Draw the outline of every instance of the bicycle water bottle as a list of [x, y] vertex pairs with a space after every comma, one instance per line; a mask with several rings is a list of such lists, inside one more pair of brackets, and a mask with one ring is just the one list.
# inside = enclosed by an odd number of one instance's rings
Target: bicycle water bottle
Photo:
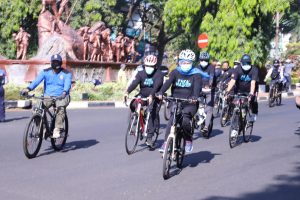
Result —
[[242, 109], [242, 118], [245, 118], [246, 114], [246, 110], [244, 109]]

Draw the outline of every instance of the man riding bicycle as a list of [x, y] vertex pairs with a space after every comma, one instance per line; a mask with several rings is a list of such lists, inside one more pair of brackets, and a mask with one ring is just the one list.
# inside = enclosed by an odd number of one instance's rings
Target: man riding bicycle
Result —
[[206, 109], [206, 113], [207, 115], [205, 121], [205, 125], [201, 131], [202, 132], [207, 133], [208, 131], [208, 127], [210, 124], [211, 120], [213, 116], [214, 99], [215, 93], [216, 82], [215, 73], [215, 68], [213, 65], [209, 64], [210, 56], [207, 52], [201, 52], [199, 56], [199, 64], [198, 68], [209, 76], [205, 77], [203, 77], [202, 80], [202, 90], [211, 90], [208, 92], [206, 92], [206, 100], [207, 104]]
[[[160, 90], [163, 83], [164, 75], [161, 71], [157, 69], [157, 57], [154, 55], [147, 55], [144, 59], [144, 65], [138, 67], [138, 71], [131, 83], [128, 87], [124, 96], [126, 99], [130, 93], [139, 85], [140, 86], [140, 90], [137, 96], [141, 96], [141, 98], [149, 98], [149, 106], [151, 106], [152, 110], [149, 121], [149, 131], [148, 129], [146, 144], [151, 147], [153, 146], [152, 138], [156, 129], [159, 127], [158, 114], [159, 116], [159, 100], [155, 98], [155, 93]], [[130, 108], [133, 113], [136, 107], [135, 101], [133, 99], [130, 104]], [[148, 105], [145, 101], [143, 105]]]
[[[44, 97], [52, 97], [56, 98], [55, 105], [57, 108], [57, 113], [55, 123], [55, 127], [53, 133], [53, 138], [59, 138], [60, 134], [63, 130], [65, 117], [66, 113], [66, 108], [70, 102], [70, 96], [69, 96], [71, 85], [72, 80], [72, 76], [70, 72], [62, 68], [62, 58], [59, 54], [51, 55], [51, 68], [44, 69], [29, 86], [21, 91], [21, 95], [27, 95], [29, 91], [33, 90], [44, 80]], [[51, 107], [53, 105], [53, 101], [50, 99], [44, 99], [44, 103], [47, 108]]]
[[278, 82], [279, 84], [279, 92], [283, 91], [282, 90], [282, 82], [284, 79], [283, 71], [283, 67], [280, 66], [280, 61], [277, 59], [275, 59], [273, 63], [273, 67], [269, 69], [267, 74], [264, 80], [266, 83], [266, 80], [270, 77], [271, 77], [270, 88], [270, 92], [276, 83]]
[[[191, 135], [193, 127], [192, 126], [191, 121], [193, 117], [197, 111], [197, 105], [196, 100], [199, 96], [201, 89], [202, 84], [201, 77], [201, 73], [199, 69], [193, 67], [193, 61], [195, 61], [195, 53], [187, 48], [187, 50], [180, 51], [178, 65], [169, 75], [169, 78], [163, 85], [161, 89], [158, 93], [159, 99], [162, 99], [162, 96], [168, 89], [171, 85], [171, 96], [177, 98], [190, 99], [194, 99], [196, 102], [186, 103], [182, 103], [182, 116], [181, 127], [183, 128], [184, 134], [186, 141], [185, 152], [191, 152], [193, 148], [192, 141], [192, 135]], [[166, 128], [165, 141], [159, 150], [160, 153], [164, 152], [166, 144], [167, 139], [169, 135], [172, 124], [172, 117], [171, 117]], [[171, 114], [174, 115], [174, 113]]]
[[251, 57], [247, 54], [246, 54], [242, 56], [241, 61], [241, 65], [236, 68], [233, 73], [231, 77], [231, 79], [226, 90], [228, 94], [234, 86], [236, 86], [234, 91], [235, 95], [237, 93], [249, 94], [248, 95], [250, 102], [250, 108], [252, 113], [251, 117], [249, 121], [254, 122], [256, 121], [256, 117], [258, 112], [258, 105], [256, 95], [257, 95], [257, 91], [256, 82], [258, 78], [258, 69], [254, 66], [251, 65]]

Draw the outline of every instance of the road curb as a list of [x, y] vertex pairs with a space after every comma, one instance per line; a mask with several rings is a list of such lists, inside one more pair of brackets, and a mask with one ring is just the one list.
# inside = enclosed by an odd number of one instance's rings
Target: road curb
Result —
[[[71, 101], [68, 107], [66, 108], [71, 109], [90, 108], [95, 108], [99, 107], [99, 108], [103, 107], [116, 108], [127, 108], [127, 106], [121, 101]], [[8, 100], [10, 101], [5, 101], [5, 106], [7, 109], [14, 108], [31, 108], [32, 104], [32, 100]], [[285, 98], [289, 98], [300, 95], [300, 91], [292, 91], [294, 92], [282, 93], [282, 97]], [[258, 96], [258, 101], [267, 101], [269, 98], [266, 92], [265, 96]]]

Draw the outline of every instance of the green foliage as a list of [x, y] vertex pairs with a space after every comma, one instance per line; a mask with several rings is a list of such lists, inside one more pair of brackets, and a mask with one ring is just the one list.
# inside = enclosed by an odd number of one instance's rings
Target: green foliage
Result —
[[27, 53], [32, 54], [37, 48], [37, 25], [36, 27], [38, 15], [41, 9], [41, 0], [20, 0], [6, 1], [2, 0], [4, 1], [0, 1], [0, 31], [1, 29], [0, 38], [0, 53], [10, 58], [14, 58], [16, 53], [16, 46], [12, 36], [13, 33], [18, 31], [20, 26], [24, 27], [25, 31], [29, 32], [31, 35], [29, 52]]
[[117, 26], [117, 27], [121, 25], [123, 20], [124, 20], [124, 15], [119, 11], [120, 7], [125, 3], [119, 2], [118, 4], [117, 0], [78, 0], [77, 4], [75, 5], [74, 10], [71, 17], [71, 26], [76, 29], [77, 29], [83, 26], [91, 26], [95, 23], [101, 21], [105, 22], [108, 26]]
[[[277, 11], [281, 12], [287, 10], [290, 4], [289, 0], [218, 0], [206, 0], [204, 5], [202, 0], [194, 0], [190, 1], [186, 0], [169, 0], [166, 6], [168, 10], [164, 17], [167, 26], [176, 29], [173, 25], [176, 20], [180, 20], [182, 25], [187, 33], [193, 31], [195, 42], [198, 33], [206, 32], [209, 37], [209, 45], [206, 50], [214, 57], [218, 59], [228, 59], [232, 61], [240, 58], [245, 53], [249, 53], [253, 58], [256, 64], [262, 64], [265, 60], [268, 53], [270, 40], [274, 37], [273, 17]], [[198, 30], [194, 29], [198, 26]]]

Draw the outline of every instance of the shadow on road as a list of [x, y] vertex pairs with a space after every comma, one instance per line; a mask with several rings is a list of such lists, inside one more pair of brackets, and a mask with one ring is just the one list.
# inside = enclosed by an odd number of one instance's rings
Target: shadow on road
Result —
[[208, 151], [201, 151], [199, 152], [190, 154], [186, 154], [186, 156], [184, 158], [183, 168], [190, 167], [196, 167], [201, 163], [208, 163], [217, 155], [222, 155], [220, 154], [214, 154]]
[[5, 119], [5, 121], [1, 123], [6, 123], [10, 122], [24, 119], [28, 119], [30, 117], [28, 116], [24, 116], [22, 117], [18, 117]]
[[[68, 142], [66, 143], [64, 148], [60, 152], [66, 153], [66, 152], [80, 149], [84, 149], [89, 148], [99, 143], [100, 142], [94, 139], [90, 139], [92, 140], [88, 140], [76, 141]], [[57, 152], [51, 147], [48, 148], [44, 150], [47, 151], [38, 155], [38, 156], [42, 156], [51, 154]]]
[[[223, 134], [223, 131], [219, 129], [213, 129], [211, 133], [210, 138], [216, 137], [217, 136]], [[202, 134], [201, 131], [197, 130], [197, 134], [193, 134], [195, 135], [193, 139], [195, 140], [200, 138], [204, 138], [205, 139]], [[196, 128], [195, 131], [196, 133]]]
[[300, 195], [300, 162], [297, 162], [295, 167], [293, 171], [293, 175], [283, 175], [275, 176], [274, 179], [276, 183], [277, 184], [271, 184], [267, 186], [261, 190], [256, 192], [246, 193], [241, 195], [237, 197], [213, 196], [205, 199], [206, 200], [294, 200], [299, 199]]
[[262, 137], [261, 136], [253, 135], [252, 134], [250, 141], [252, 142], [256, 142], [260, 140], [261, 140]]

